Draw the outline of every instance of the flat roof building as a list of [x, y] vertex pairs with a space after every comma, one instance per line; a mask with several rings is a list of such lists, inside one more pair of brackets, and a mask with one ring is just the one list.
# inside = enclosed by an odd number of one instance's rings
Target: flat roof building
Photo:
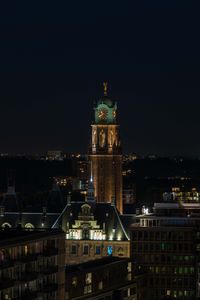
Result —
[[0, 300], [11, 300], [30, 299], [45, 300], [64, 299], [65, 291], [64, 283], [65, 279], [64, 265], [65, 261], [65, 240], [64, 233], [58, 230], [48, 231], [29, 231], [5, 229], [0, 231]]
[[69, 266], [66, 267], [66, 299], [73, 300], [77, 299], [116, 300], [126, 299], [127, 300], [145, 300], [145, 282], [146, 282], [144, 273], [139, 275], [134, 273], [134, 269], [130, 260], [131, 259], [124, 259], [110, 256], [105, 258], [80, 264], [79, 265]]
[[136, 223], [131, 225], [131, 249], [132, 257], [138, 266], [145, 267], [149, 274], [148, 279], [149, 295], [150, 299], [158, 300], [165, 299], [171, 299], [188, 300], [197, 299], [200, 295], [200, 280], [199, 265], [200, 243], [200, 204], [182, 204], [171, 202], [169, 203], [155, 203], [154, 208], [154, 212], [150, 214], [148, 213], [136, 216]]

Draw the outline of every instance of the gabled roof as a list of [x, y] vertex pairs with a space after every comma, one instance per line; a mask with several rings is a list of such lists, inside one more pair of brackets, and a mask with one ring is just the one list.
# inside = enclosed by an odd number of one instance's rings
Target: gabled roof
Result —
[[[36, 228], [44, 228], [42, 229], [48, 228], [52, 228], [53, 224], [56, 222], [60, 215], [59, 213], [52, 213], [48, 214], [48, 212], [45, 217], [44, 217], [43, 213], [27, 212], [20, 213], [10, 212], [6, 212], [3, 214], [5, 215], [0, 217], [0, 226], [1, 226], [6, 223], [8, 223], [13, 228], [14, 228], [18, 227], [20, 223], [23, 229], [24, 228], [26, 224], [30, 223], [31, 224]], [[58, 225], [57, 226], [53, 228], [59, 228], [61, 222], [56, 224]]]
[[81, 207], [87, 203], [91, 208], [91, 213], [97, 222], [101, 229], [105, 226], [105, 232], [108, 239], [119, 240], [129, 240], [129, 238], [119, 216], [119, 214], [115, 206], [109, 203], [89, 202], [72, 202], [66, 206], [66, 209], [64, 213], [64, 220], [65, 224], [69, 223], [69, 228], [71, 228], [75, 224], [75, 220], [82, 219], [78, 217], [82, 210]]
[[135, 223], [136, 223], [136, 219], [134, 214], [123, 214], [125, 215], [120, 215], [120, 218], [122, 223], [124, 227], [125, 228], [126, 228], [127, 235], [130, 237], [130, 226]]

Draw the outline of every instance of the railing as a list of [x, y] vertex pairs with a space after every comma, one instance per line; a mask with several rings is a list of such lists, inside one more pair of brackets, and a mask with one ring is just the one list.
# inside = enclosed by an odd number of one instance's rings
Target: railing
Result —
[[32, 300], [36, 298], [37, 296], [37, 291], [34, 291], [28, 290], [24, 292], [21, 296], [20, 298], [19, 296], [19, 300]]
[[42, 271], [41, 272], [46, 275], [56, 273], [58, 272], [58, 266], [49, 266], [47, 267]]
[[51, 293], [58, 290], [58, 284], [54, 283], [50, 283], [48, 284], [42, 288], [40, 293], [42, 294], [46, 294]]
[[58, 248], [48, 248], [44, 250], [42, 254], [44, 255], [42, 256], [53, 256], [58, 255]]
[[9, 278], [1, 278], [0, 285], [0, 290], [6, 289], [10, 288], [14, 286], [14, 280]]
[[39, 254], [35, 253], [31, 254], [32, 253], [27, 253], [29, 254], [23, 255], [20, 257], [16, 259], [15, 263], [18, 264], [20, 262], [24, 263], [29, 262], [36, 261], [38, 257]]
[[0, 270], [8, 268], [14, 266], [14, 261], [10, 259], [11, 260], [7, 260], [1, 263], [0, 266]]
[[38, 257], [38, 254], [36, 253], [29, 253], [26, 255], [21, 256], [20, 261], [23, 262], [27, 262], [36, 261]]
[[15, 297], [11, 299], [15, 300], [31, 300], [36, 299], [38, 292], [39, 291], [35, 291], [27, 290], [28, 291], [23, 292], [21, 296]]
[[18, 281], [27, 282], [32, 281], [37, 279], [38, 275], [38, 273], [36, 272], [25, 272], [21, 273], [18, 279]]

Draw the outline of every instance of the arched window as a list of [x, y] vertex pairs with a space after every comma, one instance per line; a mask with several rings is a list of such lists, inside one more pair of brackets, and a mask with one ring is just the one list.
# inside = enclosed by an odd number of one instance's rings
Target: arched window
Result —
[[86, 204], [85, 204], [81, 206], [82, 214], [84, 216], [89, 216], [90, 214], [91, 209], [90, 205]]
[[12, 227], [10, 223], [6, 222], [2, 224], [1, 227], [4, 228], [11, 228]]
[[90, 237], [90, 232], [88, 227], [84, 227], [82, 233], [82, 238], [86, 240], [88, 240]]
[[25, 228], [30, 230], [33, 229], [34, 229], [34, 225], [30, 223], [26, 223], [25, 226]]

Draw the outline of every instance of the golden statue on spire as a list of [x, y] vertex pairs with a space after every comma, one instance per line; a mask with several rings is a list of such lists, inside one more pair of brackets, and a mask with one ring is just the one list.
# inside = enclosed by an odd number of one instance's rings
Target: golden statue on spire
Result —
[[104, 96], [107, 96], [108, 87], [108, 83], [107, 82], [103, 82]]

